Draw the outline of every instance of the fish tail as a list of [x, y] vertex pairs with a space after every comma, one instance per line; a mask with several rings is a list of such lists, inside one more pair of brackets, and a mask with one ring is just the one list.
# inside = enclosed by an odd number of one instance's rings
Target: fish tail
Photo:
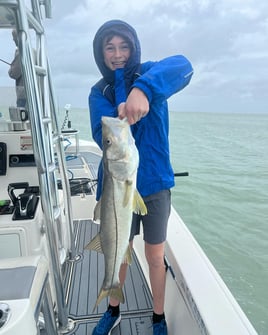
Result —
[[119, 301], [121, 302], [119, 303], [124, 303], [125, 301], [124, 295], [121, 286], [120, 286], [106, 290], [105, 289], [101, 289], [94, 307], [93, 312], [94, 312], [97, 306], [98, 306], [102, 299], [103, 299], [109, 296], [114, 298]]
[[123, 292], [121, 285], [120, 287], [114, 288], [111, 289], [108, 295], [111, 297], [115, 298], [116, 299], [122, 303], [126, 302], [125, 301], [124, 295]]

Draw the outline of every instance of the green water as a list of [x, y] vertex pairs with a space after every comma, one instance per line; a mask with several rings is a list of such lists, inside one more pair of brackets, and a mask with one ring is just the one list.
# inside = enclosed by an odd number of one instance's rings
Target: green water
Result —
[[189, 177], [177, 179], [177, 183], [173, 191], [173, 203], [183, 219], [202, 247], [232, 292], [260, 335], [268, 335], [268, 292], [267, 288], [268, 278], [268, 146], [268, 115], [248, 114], [170, 113], [170, 137], [172, 161], [175, 171], [185, 170], [190, 172]]

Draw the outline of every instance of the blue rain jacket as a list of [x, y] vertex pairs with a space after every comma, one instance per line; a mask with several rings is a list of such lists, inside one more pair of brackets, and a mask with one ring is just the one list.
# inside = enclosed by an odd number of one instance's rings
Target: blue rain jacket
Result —
[[[134, 86], [140, 89], [146, 94], [150, 107], [148, 114], [138, 122], [131, 127], [140, 158], [137, 176], [137, 189], [143, 197], [153, 194], [165, 189], [169, 189], [174, 186], [174, 173], [170, 162], [169, 143], [168, 139], [169, 133], [169, 119], [167, 99], [184, 88], [189, 83], [193, 73], [191, 63], [183, 56], [179, 55], [169, 57], [157, 62], [150, 61], [140, 64], [140, 45], [135, 30], [125, 22], [118, 20], [115, 20], [106, 22], [98, 31], [94, 39], [93, 46], [95, 60], [106, 84], [104, 91], [102, 86], [99, 82], [92, 87], [89, 97], [89, 104], [92, 135], [97, 144], [102, 148], [101, 116], [106, 116], [117, 117], [117, 107], [121, 102], [125, 102], [129, 93]], [[110, 32], [123, 37], [131, 44], [131, 55], [125, 67], [112, 72], [104, 63], [102, 49], [103, 38]], [[100, 165], [98, 176], [99, 181], [97, 195], [97, 200], [99, 199], [101, 191], [102, 177], [102, 165]], [[106, 90], [107, 86], [114, 99], [108, 98]], [[135, 75], [138, 71], [139, 75]]]

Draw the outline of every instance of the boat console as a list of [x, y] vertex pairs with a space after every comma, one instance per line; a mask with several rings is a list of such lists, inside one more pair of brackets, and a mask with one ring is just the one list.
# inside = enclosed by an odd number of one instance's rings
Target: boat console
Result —
[[0, 132], [0, 181], [1, 185], [0, 194], [0, 200], [9, 199], [8, 194], [8, 188], [9, 184], [18, 183], [22, 183], [27, 182], [34, 186], [38, 186], [39, 182], [38, 175], [33, 152], [32, 138], [30, 130], [19, 131], [9, 130]]

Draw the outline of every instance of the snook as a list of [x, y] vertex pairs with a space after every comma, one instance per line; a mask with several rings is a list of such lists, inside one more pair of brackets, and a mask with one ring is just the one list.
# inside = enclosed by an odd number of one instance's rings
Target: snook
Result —
[[98, 251], [104, 253], [105, 267], [105, 275], [102, 286], [95, 305], [95, 308], [104, 297], [111, 296], [124, 303], [124, 295], [119, 280], [119, 273], [120, 267], [123, 262], [131, 263], [131, 255], [129, 247], [129, 239], [133, 212], [139, 213], [143, 215], [147, 214], [147, 209], [141, 197], [136, 189], [136, 179], [139, 157], [135, 143], [130, 130], [130, 127], [126, 119], [122, 120], [110, 117], [102, 117], [103, 168], [104, 171], [101, 200], [97, 203], [94, 213], [94, 220], [100, 219], [100, 229], [99, 234], [84, 248]]

